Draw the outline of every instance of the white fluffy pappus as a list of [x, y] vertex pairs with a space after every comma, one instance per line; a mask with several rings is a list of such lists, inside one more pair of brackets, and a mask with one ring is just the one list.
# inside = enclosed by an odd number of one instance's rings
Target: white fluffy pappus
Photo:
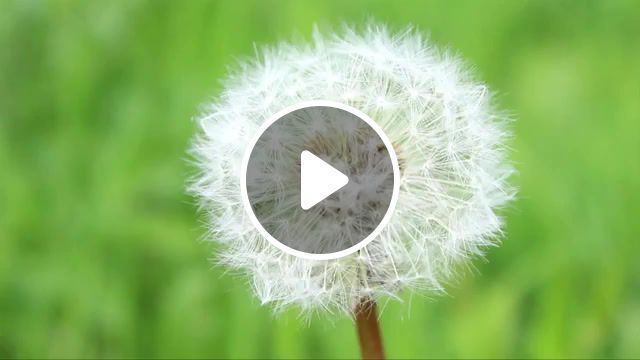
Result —
[[[496, 212], [513, 198], [515, 190], [507, 183], [513, 168], [506, 162], [504, 141], [509, 135], [506, 126], [508, 119], [493, 107], [490, 93], [484, 85], [475, 81], [457, 58], [436, 49], [415, 29], [393, 34], [382, 25], [372, 25], [361, 31], [347, 29], [337, 35], [323, 35], [317, 30], [310, 45], [281, 44], [261, 51], [257, 60], [241, 64], [240, 69], [226, 80], [223, 92], [207, 106], [197, 120], [201, 128], [192, 150], [200, 170], [189, 187], [207, 213], [211, 240], [221, 243], [216, 257], [219, 262], [247, 274], [257, 297], [264, 303], [273, 303], [276, 309], [295, 304], [304, 311], [325, 310], [351, 312], [362, 297], [397, 296], [404, 289], [440, 292], [459, 266], [478, 256], [500, 236], [502, 222]], [[335, 260], [307, 260], [288, 255], [271, 244], [254, 228], [243, 206], [240, 188], [242, 160], [247, 147], [261, 125], [273, 114], [289, 106], [308, 100], [327, 100], [347, 104], [365, 113], [381, 126], [393, 144], [400, 163], [400, 193], [393, 216], [379, 236], [357, 253]]]

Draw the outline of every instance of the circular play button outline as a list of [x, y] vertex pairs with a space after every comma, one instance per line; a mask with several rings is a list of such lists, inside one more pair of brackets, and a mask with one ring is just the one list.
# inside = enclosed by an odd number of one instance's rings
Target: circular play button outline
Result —
[[[274, 246], [288, 254], [308, 260], [328, 260], [337, 259], [354, 253], [369, 244], [383, 229], [388, 223], [394, 211], [398, 198], [400, 183], [400, 173], [398, 159], [391, 142], [380, 126], [367, 115], [354, 107], [333, 101], [319, 100], [312, 100], [299, 103], [288, 107], [272, 115], [259, 129], [257, 133], [246, 148], [242, 162], [240, 183], [242, 203], [251, 222], [258, 231], [264, 237]], [[391, 160], [393, 172], [393, 188], [390, 202], [386, 212], [376, 228], [362, 240], [356, 244], [346, 249], [330, 253], [309, 253], [292, 248], [279, 241], [269, 233], [259, 221], [250, 203], [247, 188], [247, 171], [252, 151], [262, 135], [271, 125], [286, 115], [295, 111], [311, 107], [329, 107], [345, 111], [365, 122], [376, 132], [384, 144]]]

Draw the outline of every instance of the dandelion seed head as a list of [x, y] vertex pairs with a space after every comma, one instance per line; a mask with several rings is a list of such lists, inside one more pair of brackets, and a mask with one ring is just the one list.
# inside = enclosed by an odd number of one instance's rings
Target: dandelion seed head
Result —
[[[249, 278], [255, 294], [263, 304], [273, 304], [276, 311], [295, 304], [304, 312], [325, 311], [351, 312], [361, 297], [399, 296], [404, 289], [440, 292], [459, 266], [478, 256], [501, 235], [502, 221], [496, 212], [514, 197], [514, 189], [507, 183], [513, 168], [507, 163], [504, 142], [509, 135], [506, 118], [494, 108], [489, 89], [475, 80], [459, 59], [439, 50], [415, 29], [394, 34], [382, 25], [372, 25], [362, 31], [347, 29], [337, 35], [324, 35], [316, 31], [310, 45], [283, 44], [261, 50], [257, 59], [241, 64], [239, 70], [227, 79], [222, 93], [207, 105], [197, 120], [201, 128], [192, 148], [200, 170], [189, 187], [207, 214], [211, 240], [222, 244], [216, 258], [221, 264], [243, 271]], [[248, 145], [263, 123], [276, 112], [295, 104], [311, 100], [328, 100], [342, 103], [358, 109], [378, 123], [392, 142], [400, 164], [400, 190], [395, 210], [388, 224], [374, 240], [356, 253], [338, 259], [325, 261], [301, 259], [285, 253], [268, 242], [254, 227], [244, 209], [240, 193], [241, 162]], [[376, 172], [375, 159], [363, 159], [372, 163], [365, 178], [352, 181], [371, 182], [371, 192], [363, 194], [376, 204], [375, 184], [386, 180]], [[284, 155], [277, 150], [280, 143], [297, 139], [273, 139], [272, 149], [261, 155], [264, 164], [275, 164], [272, 158]], [[328, 228], [339, 217], [344, 221], [354, 221], [346, 215], [350, 208], [334, 208], [325, 221]], [[271, 168], [272, 179], [284, 187], [287, 169]], [[325, 122], [317, 122], [317, 134], [324, 133]], [[350, 132], [350, 141], [358, 138], [358, 128]], [[365, 149], [374, 145], [362, 140], [358, 145]], [[295, 231], [282, 222], [281, 231]], [[326, 145], [319, 137], [317, 147]]]

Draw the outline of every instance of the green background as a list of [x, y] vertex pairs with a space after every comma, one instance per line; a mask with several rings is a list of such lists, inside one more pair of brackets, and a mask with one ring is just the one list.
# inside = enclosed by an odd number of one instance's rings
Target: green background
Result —
[[0, 357], [353, 357], [359, 354], [352, 322], [347, 318], [318, 316], [309, 323], [298, 319], [296, 310], [275, 316], [253, 298], [243, 278], [229, 275], [209, 262], [215, 247], [202, 241], [204, 230], [193, 199], [185, 194], [185, 183], [192, 171], [185, 155], [197, 126], [191, 120], [202, 103], [221, 91], [220, 80], [237, 59], [254, 55], [254, 46], [310, 36], [313, 22], [331, 30], [343, 21], [361, 25], [370, 17], [399, 29], [411, 23], [430, 33], [434, 43], [456, 49], [477, 71], [479, 77], [498, 93], [499, 104], [515, 116], [512, 158], [520, 173], [513, 178], [520, 190], [518, 200], [504, 212], [507, 222], [505, 240], [450, 287], [447, 296], [405, 294], [404, 303], [386, 303], [382, 317], [387, 353], [394, 357], [640, 357], [640, 3], [636, 1], [569, 2], [471, 1], [416, 2], [322, 1], [17, 1], [0, 0]]

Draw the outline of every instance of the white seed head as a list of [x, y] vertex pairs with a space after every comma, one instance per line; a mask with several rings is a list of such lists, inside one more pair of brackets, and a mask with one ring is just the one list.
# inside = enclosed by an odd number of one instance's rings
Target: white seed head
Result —
[[[383, 26], [373, 25], [360, 32], [349, 28], [339, 35], [325, 36], [316, 31], [311, 46], [284, 44], [260, 51], [259, 59], [243, 64], [238, 72], [227, 79], [222, 94], [206, 106], [198, 121], [201, 128], [193, 149], [201, 171], [189, 187], [208, 215], [211, 240], [222, 243], [217, 258], [221, 263], [247, 273], [258, 298], [264, 303], [273, 303], [278, 310], [287, 305], [297, 305], [304, 311], [325, 310], [350, 312], [361, 297], [397, 296], [403, 289], [441, 291], [456, 269], [494, 243], [501, 230], [501, 220], [495, 212], [513, 197], [514, 191], [507, 181], [513, 170], [506, 161], [504, 147], [507, 119], [493, 108], [489, 89], [474, 80], [457, 58], [436, 49], [417, 31], [409, 30], [396, 34], [391, 33]], [[241, 164], [247, 147], [263, 123], [275, 113], [289, 106], [308, 100], [326, 100], [343, 103], [359, 109], [379, 124], [392, 142], [400, 164], [400, 190], [397, 204], [391, 219], [380, 235], [360, 251], [340, 259], [323, 261], [301, 259], [285, 253], [268, 242], [254, 227], [244, 209], [240, 189]]]

